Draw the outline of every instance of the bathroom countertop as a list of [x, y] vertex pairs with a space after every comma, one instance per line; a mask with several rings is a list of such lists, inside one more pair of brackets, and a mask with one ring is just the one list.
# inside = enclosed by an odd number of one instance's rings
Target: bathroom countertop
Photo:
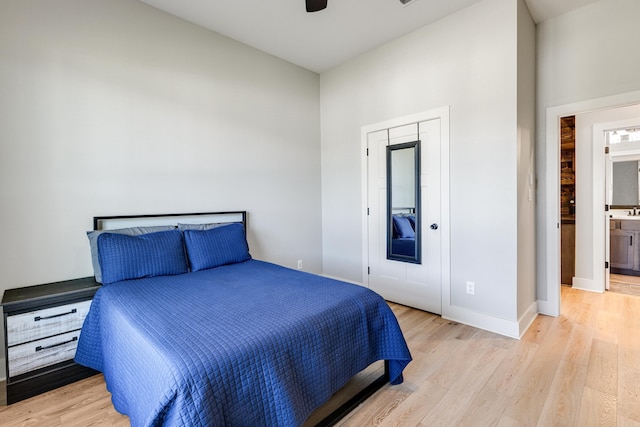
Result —
[[636, 215], [637, 216], [629, 215], [610, 215], [610, 219], [619, 220], [640, 220], [640, 216]]

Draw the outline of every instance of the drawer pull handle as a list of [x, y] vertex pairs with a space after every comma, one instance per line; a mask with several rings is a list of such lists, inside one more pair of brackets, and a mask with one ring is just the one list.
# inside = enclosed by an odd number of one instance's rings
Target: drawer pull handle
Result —
[[48, 346], [37, 346], [35, 350], [37, 352], [53, 348], [67, 344], [74, 342], [78, 340], [78, 337], [73, 337], [72, 339], [59, 343]]
[[42, 316], [36, 316], [34, 319], [35, 322], [42, 320], [50, 319], [59, 317], [67, 315], [74, 314], [78, 311], [75, 308], [70, 311], [65, 313], [55, 314], [55, 315], [40, 317]]

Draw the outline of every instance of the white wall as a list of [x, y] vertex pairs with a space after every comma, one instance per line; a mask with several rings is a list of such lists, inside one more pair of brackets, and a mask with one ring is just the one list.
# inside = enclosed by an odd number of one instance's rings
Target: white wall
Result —
[[[538, 201], [537, 218], [538, 264], [537, 275], [540, 279], [537, 286], [538, 299], [549, 299], [548, 290], [560, 287], [554, 278], [548, 278], [547, 271], [554, 269], [545, 259], [548, 252], [557, 251], [557, 232], [551, 232], [560, 218], [556, 193], [560, 183], [549, 180], [558, 164], [547, 160], [558, 147], [557, 137], [548, 140], [546, 118], [547, 108], [561, 109], [568, 114], [585, 112], [594, 107], [601, 108], [615, 107], [611, 103], [618, 99], [633, 100], [636, 95], [626, 96], [621, 95], [640, 90], [640, 82], [637, 71], [640, 64], [640, 58], [630, 53], [640, 50], [640, 38], [637, 33], [637, 18], [640, 14], [640, 3], [636, 0], [602, 0], [572, 12], [547, 21], [537, 26], [537, 149]], [[573, 103], [578, 110], [572, 110]]]
[[[323, 271], [328, 274], [362, 282], [362, 222], [365, 207], [361, 206], [360, 131], [362, 126], [450, 105], [451, 303], [467, 312], [512, 321], [517, 318], [518, 266], [518, 234], [530, 226], [518, 222], [518, 161], [522, 160], [526, 168], [530, 163], [530, 137], [525, 137], [521, 147], [524, 151], [519, 159], [517, 111], [518, 95], [517, 21], [517, 2], [506, 0], [484, 0], [444, 19], [385, 45], [321, 75], [323, 230]], [[476, 282], [476, 296], [467, 295], [464, 288], [467, 280]], [[532, 102], [530, 79], [521, 90], [526, 102]], [[528, 24], [528, 37], [532, 39], [532, 25]], [[533, 242], [529, 242], [529, 252], [533, 253]]]
[[305, 270], [321, 273], [320, 124], [318, 75], [159, 11], [135, 0], [3, 0], [0, 5], [0, 222], [5, 225], [0, 245], [0, 290], [92, 275], [86, 230], [91, 228], [94, 215], [243, 210], [249, 211], [249, 242], [252, 256], [295, 267], [297, 259], [303, 259]]

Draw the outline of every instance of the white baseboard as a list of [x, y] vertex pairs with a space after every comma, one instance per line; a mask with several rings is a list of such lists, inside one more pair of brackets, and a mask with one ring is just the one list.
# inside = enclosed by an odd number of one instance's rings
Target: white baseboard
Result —
[[[451, 306], [446, 310], [443, 308], [442, 318], [482, 329], [512, 338], [520, 339], [532, 324], [538, 314], [538, 302], [534, 301], [528, 308], [518, 321], [511, 321], [477, 313], [460, 307]], [[361, 283], [345, 279], [324, 274], [320, 274], [325, 277], [367, 287]]]
[[538, 300], [537, 303], [537, 309], [540, 315], [541, 314], [556, 317], [558, 316], [555, 314], [557, 310], [555, 304], [551, 304], [551, 302], [547, 300]]
[[358, 282], [342, 278], [329, 275], [325, 274], [320, 274], [320, 276], [330, 279], [336, 280], [344, 282], [361, 286], [366, 287], [368, 287], [367, 286], [360, 282]]
[[572, 280], [572, 288], [590, 292], [603, 293], [598, 290], [594, 289], [596, 288], [595, 283], [592, 279], [588, 279], [573, 277]]
[[[446, 308], [444, 306], [442, 317], [449, 320], [475, 327], [516, 339], [520, 339], [521, 335], [521, 330], [527, 330], [517, 321], [512, 321], [491, 316], [479, 313], [455, 306], [450, 306]], [[520, 320], [528, 321], [528, 317]]]
[[538, 315], [540, 311], [538, 307], [538, 302], [534, 301], [520, 318], [518, 322], [519, 326], [519, 339], [523, 336], [532, 324]]

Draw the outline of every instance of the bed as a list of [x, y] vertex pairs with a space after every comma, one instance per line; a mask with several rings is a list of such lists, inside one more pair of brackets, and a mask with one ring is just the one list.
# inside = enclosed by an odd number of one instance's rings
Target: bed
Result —
[[[81, 332], [75, 359], [77, 363], [103, 372], [115, 409], [129, 416], [132, 426], [211, 426], [216, 425], [257, 426], [300, 426], [314, 410], [325, 402], [353, 376], [378, 360], [385, 360], [385, 375], [363, 391], [365, 397], [387, 381], [396, 384], [402, 382], [402, 371], [412, 359], [394, 314], [380, 296], [366, 288], [252, 259], [246, 241], [246, 212], [233, 212], [218, 216], [214, 213], [215, 222], [203, 223], [197, 214], [189, 214], [190, 224], [144, 227], [131, 235], [116, 231], [97, 230], [89, 235], [92, 247], [97, 250], [98, 274], [103, 285], [94, 298]], [[146, 223], [166, 220], [167, 216], [144, 216]], [[189, 216], [170, 216], [179, 222]], [[128, 221], [132, 217], [116, 217]]]

